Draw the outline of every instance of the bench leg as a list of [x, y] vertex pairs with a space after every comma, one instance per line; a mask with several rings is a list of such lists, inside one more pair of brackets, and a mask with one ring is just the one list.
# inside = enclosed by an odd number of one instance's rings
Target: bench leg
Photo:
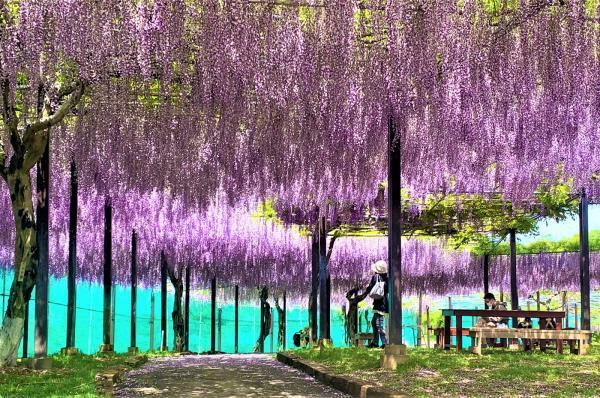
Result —
[[475, 343], [473, 346], [473, 352], [478, 355], [482, 355], [482, 342], [483, 340], [481, 336], [479, 335], [478, 335], [473, 339], [475, 339]]
[[569, 340], [568, 342], [569, 346], [569, 350], [571, 354], [573, 354], [577, 353], [578, 350], [576, 348], [576, 342], [572, 340]]

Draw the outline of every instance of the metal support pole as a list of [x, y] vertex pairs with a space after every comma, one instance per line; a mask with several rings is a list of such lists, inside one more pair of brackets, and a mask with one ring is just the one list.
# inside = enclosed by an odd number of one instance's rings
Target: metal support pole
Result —
[[71, 164], [70, 208], [69, 215], [69, 243], [68, 266], [68, 299], [67, 322], [66, 349], [75, 347], [76, 319], [76, 282], [77, 260], [77, 227], [78, 193], [78, 178], [76, 165], [74, 161]]
[[588, 212], [588, 207], [589, 201], [584, 190], [582, 190], [580, 196], [579, 212], [580, 228], [580, 282], [581, 304], [581, 330], [591, 330], [591, 310], [590, 279], [589, 260], [590, 256], [589, 249], [589, 235]]

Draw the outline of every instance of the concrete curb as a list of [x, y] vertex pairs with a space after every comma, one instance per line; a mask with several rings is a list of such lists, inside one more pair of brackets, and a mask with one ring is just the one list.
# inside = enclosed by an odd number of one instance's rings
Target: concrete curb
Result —
[[317, 363], [302, 359], [291, 353], [277, 353], [277, 360], [282, 363], [295, 368], [313, 377], [323, 383], [342, 392], [355, 397], [362, 398], [411, 398], [409, 395], [388, 391], [384, 388], [347, 376], [335, 374], [325, 367]]

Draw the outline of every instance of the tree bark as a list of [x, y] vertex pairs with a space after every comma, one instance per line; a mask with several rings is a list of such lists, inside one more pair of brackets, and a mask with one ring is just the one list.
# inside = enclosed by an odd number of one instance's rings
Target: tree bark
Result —
[[185, 332], [182, 301], [184, 287], [182, 275], [183, 273], [183, 268], [179, 267], [177, 274], [174, 269], [168, 266], [167, 265], [168, 274], [172, 284], [173, 284], [175, 290], [174, 305], [172, 313], [174, 337], [174, 352], [183, 352], [185, 347]]
[[25, 307], [30, 299], [35, 282], [39, 257], [32, 199], [32, 186], [29, 172], [17, 169], [10, 172], [7, 176], [16, 231], [16, 236], [14, 253], [15, 265], [15, 276], [11, 288], [7, 308], [0, 333], [0, 367], [16, 364], [17, 353], [23, 334], [23, 328], [25, 313]]

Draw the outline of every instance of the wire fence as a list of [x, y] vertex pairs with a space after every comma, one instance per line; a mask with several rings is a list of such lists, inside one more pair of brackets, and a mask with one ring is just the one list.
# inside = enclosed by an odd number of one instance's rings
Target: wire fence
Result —
[[[77, 295], [75, 334], [75, 346], [82, 352], [88, 354], [96, 353], [102, 343], [103, 325], [103, 289], [102, 285], [79, 282], [76, 287]], [[161, 348], [161, 323], [160, 292], [138, 287], [136, 314], [136, 345], [142, 351]], [[67, 315], [67, 279], [51, 279], [48, 300], [48, 354], [56, 353], [66, 345]], [[113, 289], [113, 308], [112, 312], [115, 352], [126, 352], [130, 345], [131, 315], [131, 288], [115, 285]], [[211, 304], [192, 296], [190, 302], [189, 345], [190, 351], [203, 352], [211, 349]], [[241, 305], [239, 309], [238, 338], [238, 351], [243, 353], [252, 351], [260, 332], [260, 308], [256, 305]], [[235, 309], [233, 305], [218, 305], [217, 334], [217, 350], [229, 353], [234, 352]], [[414, 308], [403, 310], [403, 337], [406, 345], [415, 346], [419, 333], [424, 334], [425, 313], [422, 319], [422, 324], [418, 326], [418, 315]], [[288, 308], [286, 316], [286, 339], [288, 347], [292, 346], [294, 333], [308, 326], [308, 313], [306, 308]], [[344, 321], [341, 311], [333, 309], [331, 319], [331, 338], [338, 347], [344, 344]], [[34, 349], [34, 331], [35, 289], [29, 302], [28, 343], [26, 356], [32, 356]], [[8, 303], [8, 288], [12, 282], [12, 272], [2, 271], [0, 284], [3, 289], [0, 293], [3, 315]], [[167, 297], [167, 348], [173, 347], [172, 315], [174, 296], [170, 291]], [[278, 325], [278, 312], [273, 310], [273, 332], [265, 341], [265, 352], [277, 351]], [[371, 311], [360, 310], [359, 323], [361, 332], [371, 332], [370, 316], [364, 317]], [[474, 308], [474, 297], [458, 297], [453, 302], [454, 308]], [[575, 327], [576, 317], [575, 302], [568, 305], [567, 327]], [[432, 328], [440, 325], [432, 307]], [[465, 318], [463, 326], [468, 327], [477, 320]], [[600, 295], [594, 294], [592, 308], [600, 302]], [[598, 319], [594, 319], [592, 328], [599, 329]], [[447, 306], [444, 299], [438, 308]], [[23, 353], [23, 344], [18, 352]], [[152, 308], [152, 297], [154, 297], [154, 308]], [[423, 344], [426, 339], [422, 334]]]

